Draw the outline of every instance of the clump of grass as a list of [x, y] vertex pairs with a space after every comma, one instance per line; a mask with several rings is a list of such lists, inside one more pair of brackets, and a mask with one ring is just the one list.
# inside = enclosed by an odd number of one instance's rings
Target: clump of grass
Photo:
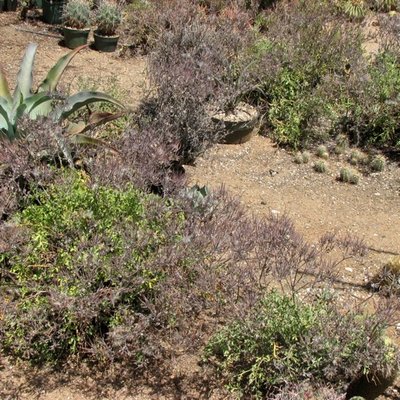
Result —
[[326, 147], [327, 146], [321, 145], [317, 148], [316, 153], [316, 155], [320, 158], [324, 159], [328, 159], [329, 157], [329, 153]]
[[315, 163], [313, 168], [315, 169], [313, 170], [319, 173], [326, 173], [328, 168], [327, 169], [327, 165], [324, 161], [320, 160]]
[[302, 152], [297, 152], [295, 156], [294, 161], [297, 164], [305, 164], [309, 162], [310, 158], [310, 153], [306, 151]]
[[380, 155], [376, 156], [371, 160], [370, 165], [371, 170], [375, 172], [382, 172], [385, 168], [386, 164], [386, 160], [384, 156]]
[[338, 180], [342, 182], [354, 184], [358, 184], [359, 180], [359, 176], [353, 171], [350, 169], [346, 168], [342, 168], [339, 173], [339, 177]]

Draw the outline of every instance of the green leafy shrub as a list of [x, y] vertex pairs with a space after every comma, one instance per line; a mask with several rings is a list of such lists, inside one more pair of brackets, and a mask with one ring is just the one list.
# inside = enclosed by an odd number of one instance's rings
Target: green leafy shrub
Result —
[[385, 344], [382, 325], [374, 317], [355, 313], [340, 314], [329, 298], [323, 298], [307, 303], [272, 292], [261, 301], [249, 316], [242, 320], [238, 320], [225, 328], [211, 338], [205, 350], [205, 357], [221, 371], [232, 389], [244, 394], [252, 394], [259, 398], [288, 385], [310, 378], [314, 383], [330, 384], [338, 388], [342, 388], [361, 373], [367, 374], [371, 377], [380, 374], [387, 377], [393, 374], [398, 365], [398, 361], [395, 348], [390, 344]]
[[337, 77], [345, 76], [344, 67], [348, 64], [356, 66], [363, 61], [361, 33], [358, 27], [349, 28], [345, 22], [339, 18], [333, 18], [335, 11], [331, 2], [297, 2], [288, 6], [283, 2], [278, 2], [265, 20], [258, 41], [265, 46], [256, 46], [253, 50], [256, 56], [252, 68], [259, 81], [258, 89], [253, 92], [255, 102], [264, 109], [267, 115], [265, 129], [271, 137], [279, 143], [297, 148], [328, 139], [334, 132], [339, 115], [333, 107], [341, 96], [334, 89], [335, 95], [331, 91], [338, 86]]
[[[38, 192], [31, 200], [35, 201], [14, 217], [15, 228], [29, 232], [28, 237], [18, 253], [1, 252], [2, 307], [8, 308], [0, 322], [0, 331], [4, 350], [16, 356], [37, 361], [55, 361], [64, 359], [73, 354], [88, 354], [104, 340], [128, 320], [139, 319], [144, 310], [140, 299], [151, 296], [154, 288], [162, 277], [162, 272], [146, 268], [146, 260], [151, 259], [161, 244], [168, 241], [162, 228], [171, 216], [166, 208], [158, 215], [146, 215], [153, 198], [126, 187], [124, 192], [103, 187], [90, 189], [82, 177], [74, 173], [64, 184], [49, 186], [46, 191]], [[9, 286], [11, 282], [18, 283], [18, 290], [10, 297]]]

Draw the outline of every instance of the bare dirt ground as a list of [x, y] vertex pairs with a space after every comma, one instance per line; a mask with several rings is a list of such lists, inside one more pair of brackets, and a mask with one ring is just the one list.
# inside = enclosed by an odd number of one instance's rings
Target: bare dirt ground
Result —
[[[355, 262], [343, 268], [341, 279], [351, 284], [363, 284], [389, 259], [400, 252], [400, 163], [393, 158], [383, 173], [363, 174], [358, 185], [343, 184], [336, 180], [340, 167], [348, 165], [345, 155], [340, 156], [332, 155], [328, 161], [328, 172], [324, 174], [315, 173], [311, 165], [318, 159], [313, 155], [309, 163], [298, 165], [293, 162], [293, 154], [278, 148], [267, 138], [256, 136], [250, 142], [240, 145], [218, 145], [206, 153], [194, 167], [186, 167], [190, 182], [215, 188], [223, 184], [232, 193], [240, 196], [248, 210], [262, 217], [270, 214], [287, 215], [292, 218], [299, 231], [312, 242], [329, 230], [361, 236], [371, 249], [368, 257], [361, 262]], [[171, 361], [174, 376], [158, 382], [153, 385], [132, 385], [132, 377], [121, 376], [109, 381], [101, 371], [98, 375], [59, 371], [35, 370], [22, 363], [12, 364], [6, 359], [0, 359], [0, 399], [80, 400], [93, 399], [141, 400], [154, 399], [227, 399], [226, 393], [207, 393], [202, 395], [199, 389], [181, 390], [178, 380], [190, 376], [192, 381], [198, 379], [199, 369], [194, 358], [186, 355], [181, 359]], [[13, 87], [25, 46], [30, 42], [38, 43], [35, 76], [42, 80], [47, 70], [68, 50], [59, 45], [59, 38], [34, 34], [22, 30], [28, 30], [57, 36], [58, 32], [39, 22], [20, 23], [16, 13], [1, 13], [0, 18], [0, 63]], [[72, 62], [63, 79], [64, 85], [77, 85], [77, 76], [83, 76], [100, 81], [112, 77], [126, 91], [129, 104], [134, 106], [142, 96], [145, 83], [145, 58], [120, 59], [117, 54], [98, 53], [89, 48], [81, 52]], [[396, 389], [392, 387], [392, 399], [400, 397]]]

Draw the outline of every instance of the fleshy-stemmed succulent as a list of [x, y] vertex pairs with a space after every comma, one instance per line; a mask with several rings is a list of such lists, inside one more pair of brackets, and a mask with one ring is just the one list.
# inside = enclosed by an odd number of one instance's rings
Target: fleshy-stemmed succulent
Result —
[[108, 0], [103, 0], [100, 4], [95, 14], [95, 23], [97, 24], [97, 28], [96, 33], [103, 36], [115, 36], [118, 28], [121, 23], [122, 19], [121, 7], [117, 4]]
[[90, 5], [87, 1], [83, 0], [69, 0], [64, 7], [63, 13], [63, 17], [64, 25], [70, 28], [79, 29], [84, 29], [90, 26], [91, 19], [90, 16], [91, 12]]
[[319, 161], [317, 161], [314, 165], [314, 170], [319, 173], [323, 173], [327, 172], [327, 166], [325, 162], [321, 160]]
[[353, 171], [351, 169], [345, 168], [341, 168], [343, 169], [340, 169], [338, 180], [342, 182], [354, 184], [358, 184], [359, 180], [359, 176]]
[[327, 146], [321, 145], [317, 148], [316, 153], [316, 155], [321, 158], [326, 159], [330, 158], [329, 157], [329, 153], [326, 147]]
[[384, 156], [380, 155], [378, 155], [371, 160], [370, 166], [372, 171], [377, 172], [382, 172], [385, 168], [386, 164], [386, 160]]
[[[56, 64], [51, 68], [43, 82], [39, 86], [35, 92], [32, 88], [33, 74], [32, 74], [34, 59], [38, 45], [30, 43], [27, 48], [18, 74], [16, 87], [13, 94], [10, 92], [6, 78], [0, 68], [0, 138], [11, 140], [22, 138], [23, 134], [19, 128], [19, 123], [23, 117], [35, 120], [38, 116], [48, 117], [60, 127], [60, 132], [53, 132], [64, 153], [68, 153], [66, 149], [64, 133], [69, 136], [69, 140], [79, 143], [103, 144], [105, 143], [82, 134], [92, 128], [117, 118], [121, 113], [114, 114], [110, 113], [105, 114], [92, 113], [88, 124], [83, 121], [73, 124], [65, 124], [64, 121], [73, 113], [84, 108], [88, 105], [95, 102], [109, 102], [121, 108], [125, 108], [121, 103], [105, 93], [93, 91], [85, 91], [77, 93], [65, 98], [57, 94], [57, 85], [65, 69], [76, 54], [87, 46], [82, 46], [60, 58]], [[72, 164], [70, 155], [65, 154], [68, 161]]]

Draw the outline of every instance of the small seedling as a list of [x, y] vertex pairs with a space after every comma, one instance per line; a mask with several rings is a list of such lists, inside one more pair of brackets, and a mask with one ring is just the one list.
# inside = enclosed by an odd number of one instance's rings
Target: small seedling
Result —
[[324, 159], [328, 159], [329, 157], [329, 153], [326, 147], [327, 146], [322, 145], [317, 148], [316, 153], [317, 156]]
[[381, 155], [378, 155], [371, 160], [370, 167], [372, 171], [377, 172], [381, 172], [385, 169], [386, 163], [385, 157]]
[[327, 172], [327, 166], [325, 162], [323, 161], [317, 161], [314, 165], [314, 170], [319, 173], [323, 173]]

